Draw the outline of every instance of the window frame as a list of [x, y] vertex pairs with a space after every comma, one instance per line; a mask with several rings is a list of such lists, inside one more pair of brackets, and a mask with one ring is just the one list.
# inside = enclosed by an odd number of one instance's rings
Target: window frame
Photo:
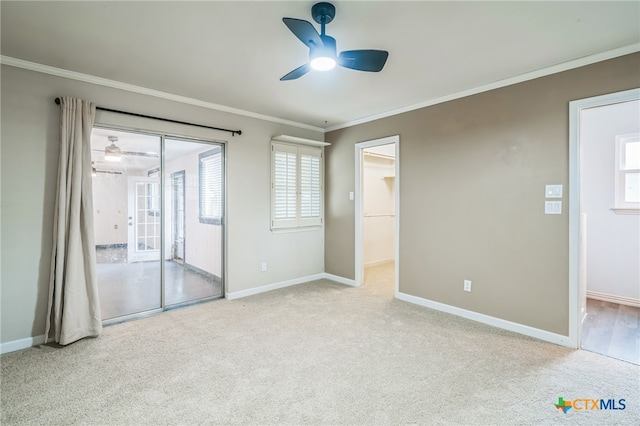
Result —
[[[328, 144], [322, 142], [308, 141], [312, 143], [292, 143], [286, 140], [278, 139], [272, 139], [270, 148], [271, 154], [271, 191], [270, 191], [271, 211], [270, 230], [275, 231], [318, 229], [322, 227], [324, 223], [324, 146]], [[283, 152], [295, 154], [295, 218], [276, 218], [276, 153]], [[305, 155], [319, 158], [319, 174], [318, 178], [319, 188], [319, 215], [316, 217], [302, 217], [301, 170], [301, 156]]]
[[634, 169], [625, 169], [625, 151], [624, 146], [628, 143], [640, 142], [640, 133], [617, 135], [615, 139], [615, 164], [614, 173], [615, 171], [614, 209], [617, 213], [628, 214], [640, 214], [640, 202], [629, 202], [625, 200], [625, 193], [626, 175], [633, 173], [640, 173], [640, 168]]
[[204, 159], [212, 156], [219, 155], [220, 157], [220, 177], [222, 182], [224, 174], [224, 159], [222, 146], [218, 146], [203, 152], [198, 155], [198, 215], [199, 223], [217, 225], [221, 225], [222, 221], [223, 198], [223, 188], [220, 188], [220, 196], [218, 201], [219, 205], [219, 216], [206, 216], [203, 211], [204, 206], [203, 197], [204, 190], [203, 186], [205, 182], [203, 178], [204, 168]]

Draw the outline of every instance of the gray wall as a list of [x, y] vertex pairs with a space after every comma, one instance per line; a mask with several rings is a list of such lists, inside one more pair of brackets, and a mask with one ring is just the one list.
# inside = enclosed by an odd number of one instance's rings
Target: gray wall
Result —
[[[400, 292], [568, 336], [568, 163], [568, 101], [634, 88], [640, 86], [640, 53], [607, 61], [328, 133], [324, 139], [332, 144], [326, 152], [326, 205], [325, 272], [354, 279], [354, 201], [349, 201], [348, 192], [354, 190], [354, 143], [400, 134], [400, 241], [399, 254]], [[563, 215], [544, 215], [544, 184], [564, 184]], [[473, 293], [463, 292], [463, 279], [473, 280]]]
[[[227, 199], [228, 225], [227, 292], [233, 292], [323, 272], [323, 229], [305, 232], [274, 234], [270, 232], [270, 140], [273, 135], [285, 134], [318, 140], [324, 139], [322, 133], [221, 112], [2, 65], [1, 72], [2, 97], [1, 135], [2, 145], [1, 168], [2, 221], [1, 228], [1, 343], [43, 335], [52, 242], [51, 238], [58, 158], [59, 122], [59, 107], [52, 102], [56, 96], [73, 96], [91, 100], [99, 106], [192, 122], [242, 130], [244, 135], [232, 137], [227, 133], [100, 112], [97, 122], [150, 130], [157, 130], [187, 136], [227, 140]], [[260, 263], [268, 261], [268, 272], [260, 272]]]

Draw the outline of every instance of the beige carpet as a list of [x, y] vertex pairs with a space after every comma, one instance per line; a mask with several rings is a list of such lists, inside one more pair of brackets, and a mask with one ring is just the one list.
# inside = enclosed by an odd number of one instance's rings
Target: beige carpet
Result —
[[[43, 346], [1, 356], [1, 424], [360, 424], [364, 425], [423, 424], [579, 424], [608, 425], [637, 424], [640, 417], [640, 367], [585, 351], [574, 351], [392, 299], [392, 290], [370, 283], [358, 289], [323, 280], [237, 300], [212, 302], [105, 328], [103, 336], [78, 342], [63, 349]], [[626, 399], [626, 410], [560, 411], [553, 406], [559, 398]]]

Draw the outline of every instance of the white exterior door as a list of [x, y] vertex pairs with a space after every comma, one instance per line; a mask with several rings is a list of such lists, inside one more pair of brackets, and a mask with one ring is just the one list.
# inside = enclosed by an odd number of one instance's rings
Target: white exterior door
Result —
[[160, 260], [161, 228], [160, 205], [160, 185], [159, 178], [133, 176], [128, 178], [128, 263]]

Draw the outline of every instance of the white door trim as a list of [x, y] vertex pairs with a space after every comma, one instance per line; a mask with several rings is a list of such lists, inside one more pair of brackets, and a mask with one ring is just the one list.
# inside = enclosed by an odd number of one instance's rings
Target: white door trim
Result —
[[395, 298], [399, 293], [399, 258], [400, 204], [400, 140], [399, 135], [395, 135], [379, 139], [372, 140], [355, 144], [355, 238], [355, 284], [358, 286], [362, 285], [364, 280], [363, 241], [363, 225], [362, 167], [363, 150], [367, 148], [395, 143], [395, 177], [394, 181], [395, 189], [395, 278]]
[[587, 283], [580, 283], [581, 229], [581, 199], [580, 176], [580, 119], [582, 110], [613, 104], [631, 101], [640, 99], [640, 89], [632, 89], [625, 91], [572, 101], [569, 104], [569, 339], [572, 346], [576, 348], [580, 348], [581, 322], [581, 297], [580, 286]]

